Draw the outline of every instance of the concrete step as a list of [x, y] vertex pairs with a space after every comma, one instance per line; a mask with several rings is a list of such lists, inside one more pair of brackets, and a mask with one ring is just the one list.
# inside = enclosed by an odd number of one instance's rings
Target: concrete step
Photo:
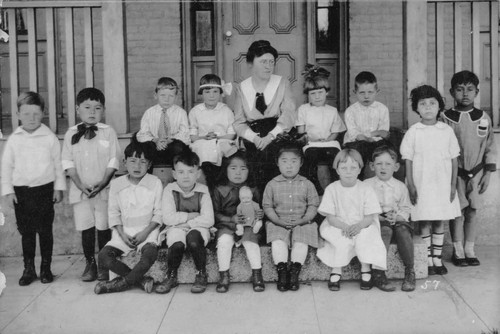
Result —
[[[299, 277], [300, 281], [327, 281], [332, 270], [322, 263], [316, 256], [316, 250], [310, 247], [308, 256]], [[250, 282], [252, 272], [243, 247], [233, 248], [233, 252], [230, 272], [231, 282]], [[427, 248], [420, 236], [414, 236], [414, 247], [415, 263], [414, 267], [417, 279], [427, 278]], [[387, 277], [391, 279], [402, 279], [404, 276], [404, 266], [400, 258], [395, 244], [391, 244], [389, 250], [387, 260], [388, 264]], [[276, 267], [272, 260], [271, 247], [267, 245], [261, 247], [261, 252], [263, 271], [263, 277], [266, 282], [272, 282], [277, 281], [277, 276]], [[178, 272], [178, 279], [180, 283], [193, 283], [196, 270], [192, 259], [188, 252], [186, 253]], [[208, 249], [207, 268], [209, 284], [217, 282], [219, 278], [216, 251], [213, 243], [210, 243]], [[157, 281], [163, 280], [167, 269], [167, 249], [161, 249], [159, 253], [158, 259], [148, 273]], [[342, 279], [347, 280], [360, 279], [360, 266], [358, 261], [354, 260], [348, 266], [343, 268], [343, 274]], [[139, 257], [134, 251], [122, 260], [130, 266], [138, 262]]]

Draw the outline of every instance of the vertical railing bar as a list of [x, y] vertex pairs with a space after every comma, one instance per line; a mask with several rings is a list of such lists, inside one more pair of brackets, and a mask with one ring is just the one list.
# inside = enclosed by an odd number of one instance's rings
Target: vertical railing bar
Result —
[[16, 9], [7, 9], [8, 14], [9, 44], [9, 55], [10, 75], [11, 109], [11, 117], [12, 127], [13, 131], [19, 126], [17, 112], [18, 112], [17, 103], [17, 99], [19, 94], [18, 69], [18, 51], [17, 44]]
[[454, 73], [458, 72], [462, 70], [462, 51], [463, 53], [462, 46], [462, 8], [458, 2], [453, 3], [454, 13]]
[[435, 22], [436, 36], [435, 40], [436, 54], [436, 87], [441, 94], [444, 94], [444, 3], [439, 3], [439, 2], [435, 4]]
[[57, 132], [57, 104], [56, 100], [57, 96], [56, 86], [55, 47], [55, 39], [54, 16], [54, 8], [45, 8], [46, 20], [46, 36], [47, 70], [47, 86], [48, 100], [49, 122], [50, 127], [53, 132]]
[[[481, 58], [480, 29], [480, 24], [481, 20], [480, 13], [480, 3], [476, 2], [472, 2], [472, 43], [471, 47], [472, 53], [472, 71], [478, 75], [481, 71]], [[481, 108], [481, 92], [480, 90], [475, 99], [475, 103], [476, 107]]]
[[69, 126], [72, 126], [76, 124], [75, 103], [75, 78], [74, 43], [73, 20], [73, 8], [65, 8], [65, 31], [66, 53], [66, 69], [67, 91], [67, 102], [68, 118]]
[[88, 7], [83, 9], [84, 13], [84, 37], [85, 59], [85, 69], [86, 83], [86, 87], [94, 87], [93, 59], [93, 39], [92, 32], [93, 34], [92, 25], [92, 7]]
[[490, 50], [491, 86], [490, 85], [491, 93], [491, 102], [493, 121], [493, 127], [500, 127], [499, 92], [499, 68], [498, 64], [499, 60], [498, 41], [498, 33], [499, 11], [499, 6], [498, 2], [490, 2]]
[[35, 8], [27, 8], [27, 19], [28, 41], [28, 51], [29, 73], [29, 90], [37, 92], [38, 90], [38, 79], [37, 44], [36, 27]]

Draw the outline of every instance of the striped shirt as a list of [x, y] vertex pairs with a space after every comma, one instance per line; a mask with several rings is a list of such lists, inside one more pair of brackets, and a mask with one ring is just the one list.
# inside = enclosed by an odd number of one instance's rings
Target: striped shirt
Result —
[[[344, 139], [344, 144], [350, 142], [356, 141], [356, 137], [361, 134], [371, 138], [371, 132], [379, 130], [389, 131], [390, 127], [389, 110], [385, 105], [375, 100], [370, 106], [366, 107], [358, 102], [355, 103], [346, 109], [345, 114], [345, 122], [347, 129]], [[372, 137], [375, 141], [381, 140], [381, 137]]]
[[[159, 137], [160, 122], [162, 114], [162, 107], [158, 104], [146, 110], [141, 120], [141, 127], [137, 134], [137, 140], [140, 142], [147, 142]], [[176, 105], [174, 105], [167, 109], [167, 115], [172, 138], [177, 139], [189, 145], [189, 129], [187, 113], [184, 109]]]

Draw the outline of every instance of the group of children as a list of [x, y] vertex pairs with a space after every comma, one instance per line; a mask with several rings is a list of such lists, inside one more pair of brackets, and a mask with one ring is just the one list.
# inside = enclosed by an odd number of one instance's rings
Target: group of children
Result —
[[[395, 291], [385, 276], [387, 249], [394, 238], [406, 269], [402, 291], [415, 290], [413, 243], [414, 223], [418, 223], [427, 246], [429, 274], [447, 274], [441, 258], [445, 221], [450, 219], [454, 250], [452, 261], [456, 266], [479, 265], [474, 249], [476, 211], [480, 195], [487, 189], [491, 172], [495, 170], [496, 149], [494, 145], [491, 120], [486, 113], [473, 107], [479, 83], [474, 73], [463, 71], [453, 75], [451, 91], [457, 106], [445, 112], [443, 99], [437, 90], [425, 84], [411, 91], [412, 109], [420, 115], [421, 121], [410, 128], [401, 143], [400, 153], [405, 162], [407, 185], [392, 176], [399, 168], [399, 154], [389, 140], [389, 115], [387, 107], [375, 100], [378, 90], [376, 78], [371, 72], [361, 72], [355, 79], [355, 91], [358, 101], [345, 111], [345, 125], [334, 107], [326, 105], [329, 72], [310, 65], [306, 70], [304, 90], [310, 102], [298, 108], [297, 141], [283, 143], [275, 156], [280, 174], [268, 181], [263, 194], [256, 188], [245, 152], [238, 149], [232, 124], [234, 119], [231, 109], [220, 101], [226, 87], [216, 75], [202, 77], [199, 90], [204, 102], [187, 112], [175, 104], [178, 86], [172, 78], [160, 78], [155, 91], [156, 105], [145, 112], [140, 129], [124, 151], [126, 175], [114, 178], [121, 154], [116, 134], [110, 126], [100, 122], [105, 106], [105, 96], [96, 88], [85, 88], [78, 94], [76, 110], [82, 122], [67, 131], [61, 153], [58, 139], [42, 122], [44, 103], [39, 93], [22, 93], [18, 100], [18, 116], [21, 124], [8, 139], [2, 161], [2, 193], [14, 207], [22, 243], [25, 269], [18, 283], [27, 286], [37, 277], [34, 265], [36, 233], [39, 234], [42, 259], [40, 273], [42, 283], [52, 282], [51, 263], [53, 240], [54, 203], [60, 202], [66, 186], [64, 170], [71, 179], [69, 201], [73, 206], [76, 229], [81, 232], [86, 265], [82, 281], [99, 281], [94, 290], [96, 294], [123, 291], [137, 284], [147, 292], [167, 293], [178, 284], [177, 272], [186, 250], [192, 255], [197, 272], [191, 291], [199, 294], [207, 289], [207, 247], [214, 230], [220, 276], [216, 291], [228, 292], [230, 281], [229, 271], [233, 246], [243, 245], [252, 270], [252, 285], [255, 292], [265, 291], [259, 243], [264, 234], [270, 245], [278, 276], [277, 288], [281, 291], [299, 290], [299, 275], [310, 247], [317, 248], [317, 257], [333, 269], [327, 285], [331, 291], [339, 290], [343, 268], [356, 256], [361, 264], [361, 290], [375, 286], [384, 291]], [[146, 273], [157, 259], [159, 246], [165, 243], [168, 248], [166, 277], [156, 284]], [[153, 164], [171, 164], [175, 181], [163, 188], [161, 181], [149, 173]], [[324, 160], [331, 167], [330, 180], [338, 179], [323, 189], [317, 179], [317, 165]], [[118, 259], [133, 250], [140, 252], [140, 260], [132, 269]], [[375, 174], [363, 182], [363, 168]], [[209, 186], [197, 182], [203, 170]], [[337, 139], [347, 128], [342, 149]], [[95, 261], [96, 228], [99, 254]], [[109, 271], [116, 273], [117, 277], [109, 281]]]

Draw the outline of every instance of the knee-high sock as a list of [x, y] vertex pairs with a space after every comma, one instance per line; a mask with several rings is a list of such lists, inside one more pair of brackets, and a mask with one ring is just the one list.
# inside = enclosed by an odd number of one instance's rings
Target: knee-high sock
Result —
[[288, 261], [288, 248], [287, 244], [283, 241], [281, 240], [274, 240], [276, 241], [272, 241], [271, 246], [272, 250], [272, 254], [274, 262], [276, 265], [281, 262], [287, 263]]
[[371, 277], [371, 268], [370, 264], [361, 262], [361, 272], [362, 280], [367, 281], [369, 281]]
[[225, 271], [229, 270], [233, 245], [234, 245], [234, 236], [227, 234], [222, 234], [217, 240], [217, 256], [219, 271]]
[[432, 236], [432, 252], [433, 264], [436, 266], [442, 266], [441, 256], [444, 239], [444, 233], [433, 233]]
[[291, 253], [291, 261], [294, 262], [298, 262], [302, 265], [303, 265], [306, 259], [308, 250], [308, 245], [304, 243], [298, 242], [294, 242]]
[[259, 245], [253, 242], [248, 241], [244, 241], [243, 245], [246, 251], [247, 257], [250, 263], [251, 267], [251, 269], [260, 269], [262, 268], [261, 259], [261, 254]]
[[88, 262], [95, 258], [94, 257], [95, 249], [95, 228], [93, 227], [82, 231], [82, 244], [84, 255]]
[[97, 230], [97, 237], [99, 250], [100, 250], [105, 246], [107, 242], [111, 240], [111, 229], [107, 229], [105, 230]]
[[422, 235], [422, 238], [425, 243], [427, 246], [428, 264], [428, 266], [433, 266], [432, 254], [432, 250], [431, 245], [432, 245], [431, 240], [431, 235], [429, 234], [427, 235]]

